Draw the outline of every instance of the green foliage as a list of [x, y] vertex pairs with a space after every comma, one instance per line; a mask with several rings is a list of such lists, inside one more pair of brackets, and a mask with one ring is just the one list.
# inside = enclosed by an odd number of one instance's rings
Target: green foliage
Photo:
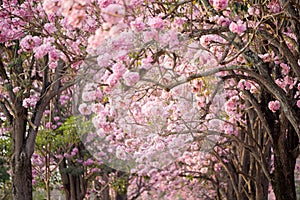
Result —
[[10, 137], [7, 137], [3, 136], [1, 137], [0, 138], [0, 156], [7, 158], [10, 158], [11, 154], [11, 141]]
[[0, 158], [0, 184], [5, 182], [5, 181], [9, 180], [10, 176], [7, 171], [7, 167], [5, 167], [6, 160], [2, 158]]
[[54, 130], [44, 129], [46, 130], [40, 130], [37, 136], [36, 141], [37, 146], [44, 148], [50, 141], [51, 145], [51, 152], [54, 152], [59, 149], [63, 147], [67, 147], [69, 143], [70, 144], [78, 143], [80, 140], [79, 136], [78, 138], [77, 130], [75, 122], [76, 118], [72, 116], [68, 118], [67, 118], [65, 122], [58, 129]]
[[113, 189], [119, 193], [125, 194], [127, 192], [128, 184], [129, 186], [128, 181], [128, 177], [124, 176], [125, 177], [119, 177], [115, 179], [112, 183], [112, 185]]

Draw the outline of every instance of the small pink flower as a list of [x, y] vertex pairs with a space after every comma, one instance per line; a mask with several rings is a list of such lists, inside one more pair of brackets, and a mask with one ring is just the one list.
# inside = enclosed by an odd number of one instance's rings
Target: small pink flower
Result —
[[137, 32], [143, 31], [145, 29], [145, 25], [142, 19], [143, 18], [138, 17], [140, 18], [136, 18], [134, 22], [133, 20], [130, 24], [132, 29]]
[[76, 154], [78, 152], [78, 148], [76, 147], [72, 149], [72, 153], [73, 152]]
[[33, 48], [39, 46], [42, 42], [41, 38], [37, 37], [39, 36], [34, 36], [28, 35], [22, 39], [20, 43], [20, 45], [25, 52], [28, 52], [33, 50]]
[[44, 26], [44, 28], [48, 34], [52, 34], [57, 31], [57, 28], [56, 28], [54, 23], [46, 23]]
[[49, 68], [54, 70], [54, 68], [55, 70], [57, 66], [57, 62], [52, 62], [49, 64]]
[[172, 25], [173, 25], [174, 28], [182, 28], [183, 24], [187, 21], [185, 18], [175, 17], [175, 18]]
[[126, 85], [131, 86], [132, 86], [138, 82], [140, 78], [139, 73], [135, 72], [127, 71], [123, 76], [123, 78], [125, 82]]
[[35, 48], [34, 49], [35, 57], [38, 59], [42, 58], [44, 56], [53, 48], [50, 43], [45, 43], [47, 44], [43, 44]]
[[118, 4], [111, 4], [102, 10], [103, 16], [103, 17], [107, 23], [113, 24], [117, 24], [118, 23], [122, 20], [125, 15], [125, 10], [123, 6]]
[[113, 74], [110, 75], [106, 81], [106, 82], [109, 86], [114, 87], [118, 82], [120, 78], [120, 77], [113, 73]]
[[100, 169], [96, 168], [94, 168], [93, 167], [92, 172], [97, 173], [95, 172], [100, 172]]
[[52, 125], [51, 127], [54, 131], [57, 127], [57, 125]]
[[298, 108], [300, 108], [300, 100], [298, 100], [296, 105], [297, 105]]
[[204, 167], [200, 169], [200, 172], [204, 174], [206, 174], [208, 172], [208, 168], [206, 167]]
[[156, 150], [160, 151], [164, 150], [165, 146], [163, 142], [158, 142], [155, 146]]
[[268, 108], [273, 112], [275, 112], [280, 109], [280, 102], [277, 100], [273, 101], [270, 101], [268, 105]]
[[254, 7], [250, 7], [248, 10], [249, 15], [259, 15], [260, 13], [259, 9]]
[[108, 6], [113, 3], [114, 3], [114, 0], [98, 0], [98, 4], [99, 4], [101, 8], [104, 8]]
[[94, 161], [93, 160], [89, 158], [89, 159], [83, 162], [84, 167], [85, 166], [92, 165], [94, 164]]
[[153, 66], [151, 62], [153, 61], [152, 56], [148, 56], [147, 58], [143, 58], [141, 61], [141, 68], [143, 68], [147, 70], [151, 68]]
[[222, 16], [218, 18], [217, 23], [222, 26], [229, 26], [230, 24], [230, 20], [229, 19]]
[[22, 88], [19, 87], [15, 87], [14, 89], [13, 87], [13, 92], [16, 93]]
[[57, 121], [61, 118], [59, 116], [55, 116], [54, 119], [56, 121]]
[[236, 22], [231, 22], [229, 26], [230, 31], [234, 33], [236, 33], [240, 35], [241, 34], [245, 31], [246, 31], [246, 25], [243, 21], [239, 20]]
[[71, 158], [73, 156], [67, 153], [64, 153], [64, 157], [67, 158]]
[[215, 9], [218, 10], [222, 10], [226, 8], [228, 4], [228, 0], [213, 0], [212, 4]]
[[90, 115], [91, 114], [91, 110], [90, 105], [89, 107], [86, 103], [82, 103], [82, 105], [81, 103], [78, 109], [79, 111], [82, 115]]
[[144, 38], [145, 42], [152, 41], [150, 40], [154, 40], [158, 41], [158, 31], [154, 29], [152, 29], [152, 30], [144, 32], [143, 33]]
[[290, 69], [290, 68], [287, 64], [283, 63], [281, 63], [280, 66], [282, 69], [282, 71], [283, 75], [287, 75], [289, 73]]
[[160, 17], [153, 17], [155, 18], [150, 18], [149, 21], [149, 25], [153, 28], [158, 29], [162, 29], [164, 24], [163, 18], [162, 20]]
[[125, 64], [117, 63], [112, 66], [113, 73], [117, 75], [119, 77], [121, 77], [126, 71], [126, 69], [124, 65]]

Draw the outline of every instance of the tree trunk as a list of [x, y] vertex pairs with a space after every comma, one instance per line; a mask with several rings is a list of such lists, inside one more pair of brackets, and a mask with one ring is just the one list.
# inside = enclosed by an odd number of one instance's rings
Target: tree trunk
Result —
[[23, 151], [18, 155], [13, 155], [12, 162], [11, 161], [12, 167], [12, 176], [13, 188], [13, 192], [12, 196], [13, 200], [31, 200], [32, 198], [32, 173], [31, 162], [30, 157], [25, 153], [27, 152]]
[[283, 141], [278, 140], [277, 144], [274, 148], [275, 153], [274, 158], [274, 168], [272, 185], [277, 200], [296, 200], [296, 194], [295, 183], [294, 170], [295, 168], [296, 160], [289, 152], [285, 151], [285, 144], [281, 142]]
[[59, 170], [61, 175], [65, 193], [65, 196], [66, 200], [83, 200], [86, 193], [86, 188], [87, 188], [86, 184], [87, 184], [82, 174], [76, 174], [72, 173], [72, 169], [69, 173], [69, 169], [70, 169], [75, 166], [67, 166], [66, 162], [64, 160], [59, 166]]
[[[275, 156], [275, 169], [273, 175], [274, 173], [274, 180], [272, 184], [276, 198], [278, 200], [296, 200], [296, 193], [294, 175], [295, 160], [287, 157], [283, 158], [283, 159], [278, 156]], [[287, 163], [283, 163], [282, 160], [285, 160], [289, 162]]]
[[13, 122], [12, 139], [12, 157], [11, 161], [12, 175], [12, 181], [13, 185], [12, 192], [12, 200], [32, 200], [32, 174], [31, 157], [26, 150], [26, 142], [25, 138], [26, 134], [26, 122], [25, 113], [26, 113], [24, 109], [20, 109], [18, 114], [16, 118], [15, 118]]
[[279, 117], [280, 123], [275, 125], [274, 132], [274, 171], [272, 174], [272, 184], [275, 195], [277, 200], [296, 200], [296, 195], [295, 180], [294, 171], [296, 163], [297, 156], [293, 155], [293, 150], [298, 146], [299, 139], [296, 133], [293, 128], [283, 114]]

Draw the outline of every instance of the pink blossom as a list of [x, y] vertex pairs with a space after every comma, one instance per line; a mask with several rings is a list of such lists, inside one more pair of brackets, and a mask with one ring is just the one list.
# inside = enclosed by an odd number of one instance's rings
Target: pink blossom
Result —
[[29, 98], [25, 98], [23, 101], [23, 104], [22, 102], [23, 107], [27, 108], [32, 107], [30, 108], [35, 107], [36, 104], [39, 99], [38, 97], [34, 96], [30, 96]]
[[259, 15], [260, 13], [259, 9], [251, 6], [252, 7], [248, 8], [248, 11], [249, 15]]
[[142, 59], [141, 62], [141, 68], [148, 70], [149, 69], [153, 66], [152, 64], [153, 58], [152, 60], [152, 56], [148, 56], [148, 57]]
[[90, 36], [88, 39], [89, 48], [94, 49], [95, 49], [99, 46], [100, 46], [107, 36], [106, 37], [107, 33], [106, 32], [101, 29], [103, 28], [100, 28], [95, 31], [95, 35]]
[[49, 57], [51, 61], [55, 61], [59, 60], [59, 59], [61, 55], [61, 51], [57, 50], [58, 49], [51, 48], [49, 53]]
[[89, 159], [83, 162], [83, 165], [88, 166], [89, 165], [93, 165], [94, 163], [94, 161], [93, 160], [89, 158]]
[[175, 18], [172, 25], [174, 29], [175, 28], [182, 28], [183, 24], [187, 21], [185, 18], [177, 17], [175, 17]]
[[299, 109], [300, 107], [300, 99], [299, 101], [298, 99], [296, 104]]
[[99, 66], [104, 67], [109, 65], [111, 57], [111, 55], [107, 53], [104, 53], [106, 54], [100, 55], [97, 57], [97, 62]]
[[208, 172], [208, 168], [206, 167], [204, 167], [200, 169], [200, 172], [204, 174], [206, 174]]
[[230, 20], [229, 19], [222, 16], [218, 18], [217, 23], [218, 24], [222, 26], [229, 26], [230, 24]]
[[56, 28], [54, 23], [46, 23], [44, 26], [44, 27], [48, 34], [52, 34], [57, 31], [57, 28]]
[[287, 64], [283, 63], [280, 63], [280, 68], [281, 66], [283, 75], [287, 75], [289, 73], [290, 69], [290, 68]]
[[55, 70], [57, 66], [57, 62], [52, 62], [49, 64], [49, 68], [54, 70], [54, 68]]
[[96, 168], [93, 168], [92, 171], [93, 173], [100, 172], [100, 169]]
[[52, 13], [58, 13], [59, 9], [59, 5], [58, 7], [59, 3], [58, 5], [59, 0], [46, 0], [44, 1], [43, 2], [43, 8], [48, 15], [50, 15]]
[[213, 0], [212, 4], [215, 9], [218, 10], [222, 10], [226, 8], [228, 4], [228, 0]]
[[120, 78], [119, 76], [114, 73], [110, 75], [106, 81], [106, 82], [109, 86], [114, 87], [118, 82]]
[[240, 35], [241, 34], [245, 31], [246, 31], [246, 25], [243, 21], [239, 20], [236, 22], [231, 22], [229, 26], [230, 31], [234, 33], [236, 33]]
[[163, 142], [158, 142], [155, 146], [156, 150], [160, 151], [164, 150], [165, 146]]
[[44, 44], [43, 44], [35, 48], [34, 49], [35, 56], [38, 60], [39, 59], [46, 55], [53, 47], [52, 48], [50, 43], [46, 43]]
[[95, 92], [96, 91], [84, 91], [82, 95], [82, 99], [84, 102], [88, 102], [93, 101], [96, 99]]
[[146, 26], [145, 25], [142, 18], [140, 17], [139, 17], [134, 20], [136, 21], [133, 21], [130, 23], [131, 27], [134, 31], [139, 32], [144, 30]]
[[126, 155], [125, 148], [122, 146], [118, 146], [116, 149], [116, 157], [119, 159], [125, 160], [126, 159]]
[[126, 85], [131, 86], [132, 86], [138, 82], [140, 78], [139, 73], [135, 72], [127, 71], [123, 76], [123, 78], [125, 82]]
[[82, 103], [82, 105], [81, 103], [78, 109], [81, 114], [86, 115], [90, 115], [91, 114], [91, 110], [90, 105], [89, 107], [86, 103]]
[[95, 113], [99, 113], [104, 110], [104, 108], [103, 104], [99, 103], [95, 103], [97, 104], [93, 104], [92, 109], [93, 112]]
[[41, 38], [37, 37], [39, 36], [34, 36], [28, 35], [26, 36], [21, 40], [20, 45], [25, 52], [29, 52], [30, 51], [34, 49], [32, 48], [39, 46], [42, 42]]
[[272, 12], [277, 13], [279, 12], [281, 8], [280, 7], [280, 1], [278, 0], [271, 0], [268, 5], [267, 7], [272, 11]]
[[149, 22], [150, 27], [157, 29], [162, 29], [164, 24], [164, 21], [160, 18], [162, 17], [152, 17], [154, 18], [150, 18], [148, 24]]
[[13, 90], [14, 93], [16, 93], [22, 88], [18, 87], [14, 87]]
[[158, 31], [154, 29], [151, 30], [146, 32], [143, 32], [143, 34], [145, 42], [152, 41], [150, 40], [154, 40], [158, 41]]
[[104, 8], [108, 6], [113, 3], [114, 3], [114, 0], [98, 0], [98, 5], [99, 3], [100, 8]]
[[118, 4], [111, 4], [102, 10], [103, 16], [103, 17], [107, 23], [114, 24], [116, 24], [122, 20], [125, 15], [125, 10], [123, 6]]
[[73, 156], [67, 153], [64, 153], [64, 157], [67, 158], [71, 158]]
[[126, 71], [126, 69], [124, 65], [125, 64], [117, 63], [113, 65], [112, 68], [114, 75], [115, 73], [117, 77], [121, 77]]
[[280, 102], [277, 100], [273, 101], [270, 101], [268, 104], [268, 108], [273, 112], [275, 112], [280, 109]]

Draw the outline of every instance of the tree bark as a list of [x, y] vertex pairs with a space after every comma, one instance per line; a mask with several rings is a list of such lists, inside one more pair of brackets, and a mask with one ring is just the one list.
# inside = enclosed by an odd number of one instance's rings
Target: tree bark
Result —
[[32, 198], [32, 173], [31, 162], [30, 158], [26, 155], [26, 152], [22, 152], [18, 155], [14, 155], [13, 157], [12, 164], [12, 172], [13, 192], [13, 200], [31, 200]]
[[274, 171], [272, 174], [272, 184], [275, 195], [277, 200], [297, 200], [296, 194], [295, 181], [294, 168], [295, 170], [296, 160], [298, 155], [293, 155], [293, 150], [298, 146], [299, 140], [298, 136], [292, 126], [287, 119], [286, 116], [281, 113], [277, 119], [274, 128], [274, 138], [273, 136], [274, 144]]
[[73, 167], [75, 166], [67, 166], [66, 162], [64, 161], [62, 162], [61, 162], [59, 166], [59, 170], [61, 175], [65, 193], [65, 196], [66, 200], [80, 200], [84, 199], [86, 192], [87, 184], [82, 174], [73, 174], [71, 170], [71, 172], [68, 172], [67, 168]]
[[12, 181], [13, 185], [12, 198], [14, 200], [32, 200], [32, 174], [31, 159], [31, 155], [28, 155], [25, 144], [26, 144], [25, 136], [26, 134], [26, 129], [25, 112], [22, 108], [13, 122], [12, 139], [12, 157], [11, 161], [12, 175]]

